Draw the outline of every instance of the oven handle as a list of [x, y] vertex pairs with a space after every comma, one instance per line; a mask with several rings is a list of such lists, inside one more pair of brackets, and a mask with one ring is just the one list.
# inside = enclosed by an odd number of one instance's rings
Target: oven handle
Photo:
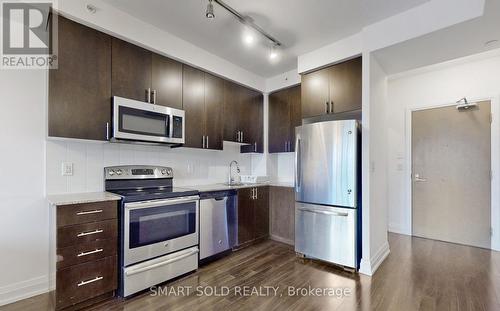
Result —
[[169, 264], [173, 263], [193, 255], [199, 252], [198, 248], [197, 250], [192, 250], [188, 252], [177, 257], [176, 257], [160, 262], [147, 266], [141, 267], [134, 269], [126, 271], [125, 272], [126, 276], [131, 276], [136, 274], [150, 270]]
[[177, 204], [181, 203], [194, 202], [198, 201], [200, 199], [199, 196], [191, 196], [187, 197], [183, 197], [171, 199], [159, 200], [145, 201], [141, 202], [125, 203], [125, 208], [129, 210], [132, 210], [146, 208], [161, 206]]

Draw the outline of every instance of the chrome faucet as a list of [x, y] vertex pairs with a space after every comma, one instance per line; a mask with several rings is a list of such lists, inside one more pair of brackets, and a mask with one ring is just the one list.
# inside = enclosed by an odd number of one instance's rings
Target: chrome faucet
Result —
[[232, 165], [235, 164], [236, 166], [237, 171], [238, 175], [240, 173], [240, 169], [239, 165], [237, 161], [234, 160], [230, 162], [229, 169], [229, 180], [228, 184], [231, 185], [236, 183], [236, 182], [232, 175]]

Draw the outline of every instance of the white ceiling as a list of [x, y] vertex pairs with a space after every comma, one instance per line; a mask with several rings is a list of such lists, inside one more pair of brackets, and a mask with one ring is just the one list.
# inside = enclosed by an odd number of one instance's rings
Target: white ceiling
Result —
[[205, 11], [208, 0], [103, 0], [109, 4], [136, 17], [198, 46], [237, 65], [263, 77], [270, 77], [296, 68], [298, 55], [308, 52], [358, 32], [365, 26], [399, 13], [426, 2], [429, 0], [262, 0], [245, 1], [241, 0], [225, 0], [226, 3], [241, 13], [250, 16], [257, 25], [282, 42], [283, 48], [280, 52], [280, 61], [270, 63], [268, 56], [270, 48], [269, 43], [261, 39], [252, 47], [246, 46], [241, 39], [245, 28], [233, 16], [214, 3], [216, 19], [212, 20], [205, 19]]
[[[414, 69], [484, 52], [488, 50], [500, 48], [500, 0], [486, 0], [484, 15], [478, 18], [446, 28], [412, 40], [406, 41], [396, 45], [385, 48], [375, 52], [375, 56], [387, 74], [391, 75]], [[499, 43], [489, 46], [485, 46], [485, 43], [491, 40], [499, 40]]]

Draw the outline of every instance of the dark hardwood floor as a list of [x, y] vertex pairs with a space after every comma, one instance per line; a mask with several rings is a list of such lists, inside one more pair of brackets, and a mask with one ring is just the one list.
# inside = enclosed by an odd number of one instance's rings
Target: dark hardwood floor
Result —
[[[235, 310], [425, 310], [500, 310], [500, 253], [488, 250], [394, 234], [389, 234], [391, 253], [372, 278], [347, 272], [325, 264], [297, 258], [292, 247], [272, 241], [267, 241], [236, 252], [225, 258], [205, 266], [194, 273], [166, 285], [168, 289], [178, 289], [182, 286], [192, 286], [192, 293], [188, 296], [165, 295], [155, 296], [148, 292], [127, 300], [116, 299], [94, 307], [89, 310]], [[350, 295], [342, 298], [334, 297], [288, 296], [287, 286], [302, 287], [347, 289], [351, 291]], [[48, 295], [41, 295], [9, 305], [0, 307], [1, 310], [48, 310]], [[277, 296], [263, 297], [234, 295], [234, 288], [238, 286], [279, 286]], [[197, 296], [196, 286], [229, 287], [231, 295], [226, 296]]]

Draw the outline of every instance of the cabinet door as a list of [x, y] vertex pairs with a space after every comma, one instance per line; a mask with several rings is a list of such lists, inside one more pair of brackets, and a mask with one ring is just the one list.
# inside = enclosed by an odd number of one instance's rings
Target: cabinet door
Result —
[[295, 195], [294, 188], [290, 187], [274, 187], [270, 187], [269, 199], [270, 217], [270, 229], [272, 235], [283, 239], [291, 244], [295, 243], [294, 242], [295, 210]]
[[266, 186], [262, 187], [256, 187], [256, 200], [254, 201], [255, 235], [255, 239], [263, 238], [269, 236], [269, 187]]
[[290, 130], [291, 124], [289, 99], [289, 89], [276, 92], [269, 95], [269, 134], [268, 139], [269, 149], [269, 153], [287, 152], [288, 148], [287, 144], [290, 139]]
[[223, 123], [224, 85], [224, 80], [207, 73], [205, 73], [205, 126], [206, 128], [205, 133], [207, 137], [206, 146], [208, 149], [223, 150]]
[[142, 101], [146, 101], [146, 91], [151, 85], [152, 55], [150, 51], [144, 49], [119, 39], [113, 37], [112, 44], [112, 95]]
[[228, 81], [224, 81], [224, 140], [229, 141], [238, 142], [239, 120], [240, 115], [239, 111], [240, 103], [240, 94], [242, 91], [242, 87], [232, 82]]
[[288, 99], [290, 110], [291, 117], [290, 118], [290, 152], [295, 152], [295, 128], [302, 125], [301, 104], [301, 85], [289, 89], [288, 95]]
[[98, 140], [106, 140], [107, 123], [111, 123], [111, 37], [95, 30], [59, 16], [58, 28], [59, 32], [59, 67], [55, 70], [49, 70], [48, 132], [48, 136]]
[[182, 65], [183, 64], [169, 58], [153, 53], [152, 56], [152, 89], [156, 91], [156, 104], [173, 108], [182, 109], [182, 91], [183, 73]]
[[330, 67], [330, 100], [333, 105], [333, 113], [338, 113], [360, 109], [362, 104], [362, 58], [360, 57]]
[[242, 146], [241, 151], [245, 153], [248, 152], [252, 152], [263, 153], [263, 95], [259, 92], [248, 89], [244, 90], [240, 110], [240, 126], [243, 137], [243, 142], [249, 145], [245, 146]]
[[330, 74], [329, 67], [321, 70], [303, 75], [301, 81], [302, 101], [302, 118], [305, 118], [323, 115], [327, 113], [329, 102], [329, 76]]
[[255, 229], [254, 206], [254, 201], [252, 197], [252, 188], [244, 188], [238, 190], [238, 245], [241, 245], [245, 243], [253, 240], [255, 236]]
[[184, 65], [183, 68], [183, 108], [185, 112], [186, 125], [185, 130], [185, 147], [199, 148], [203, 148], [203, 139], [205, 126], [204, 122], [205, 118], [204, 91], [204, 72], [189, 66]]

